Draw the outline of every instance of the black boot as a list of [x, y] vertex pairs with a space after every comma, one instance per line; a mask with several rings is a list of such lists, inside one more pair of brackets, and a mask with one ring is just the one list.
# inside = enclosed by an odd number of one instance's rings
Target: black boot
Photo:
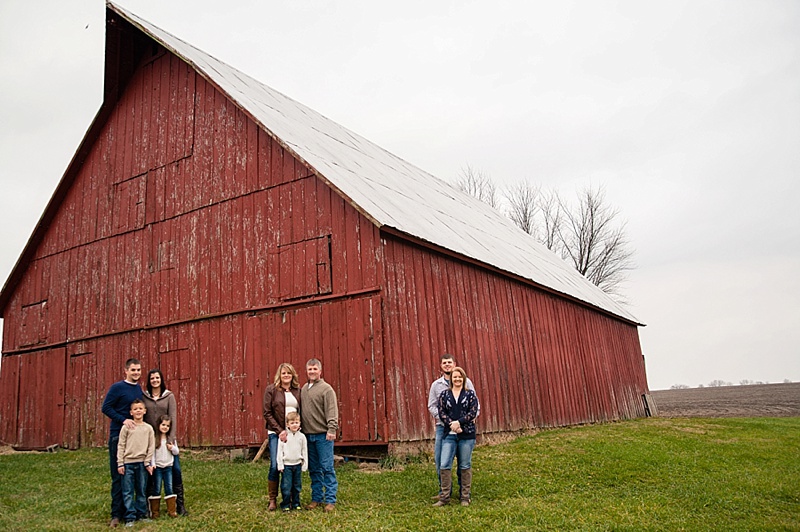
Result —
[[184, 500], [184, 488], [182, 482], [181, 484], [175, 485], [173, 487], [174, 494], [177, 495], [176, 505], [177, 515], [188, 516], [189, 514], [185, 507]]

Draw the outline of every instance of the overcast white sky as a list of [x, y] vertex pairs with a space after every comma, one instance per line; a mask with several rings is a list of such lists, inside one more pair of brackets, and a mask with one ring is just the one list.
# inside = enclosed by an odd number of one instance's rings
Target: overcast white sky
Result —
[[[795, 0], [622, 2], [457, 1], [353, 2], [310, 1], [122, 0], [118, 4], [336, 121], [433, 174], [452, 182], [465, 164], [481, 170], [503, 186], [525, 179], [571, 194], [586, 184], [605, 186], [607, 199], [622, 211], [635, 249], [637, 266], [626, 288], [632, 312], [648, 325], [640, 330], [651, 390], [679, 383], [695, 386], [713, 381], [800, 381], [800, 61], [800, 3]], [[104, 43], [104, 3], [99, 0], [2, 0], [0, 9], [0, 276], [4, 283], [101, 103]]]

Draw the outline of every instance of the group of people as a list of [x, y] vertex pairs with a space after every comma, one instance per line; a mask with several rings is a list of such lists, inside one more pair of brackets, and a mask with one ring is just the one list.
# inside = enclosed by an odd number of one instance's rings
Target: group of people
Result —
[[333, 512], [337, 500], [338, 484], [334, 467], [334, 445], [338, 430], [338, 405], [335, 391], [322, 377], [322, 363], [313, 357], [306, 364], [307, 383], [299, 389], [299, 377], [293, 366], [288, 363], [280, 364], [275, 374], [274, 381], [266, 387], [263, 400], [263, 412], [268, 435], [270, 459], [268, 478], [269, 512], [278, 509], [277, 498], [279, 487], [283, 498], [280, 506], [283, 511], [300, 509], [301, 471], [308, 469], [311, 485], [311, 501], [305, 508], [309, 510], [321, 507], [327, 512]]
[[111, 481], [111, 527], [116, 527], [124, 520], [126, 526], [133, 526], [135, 521], [150, 518], [159, 518], [162, 487], [168, 514], [172, 517], [187, 514], [184, 503], [184, 492], [176, 434], [177, 405], [174, 395], [167, 388], [166, 380], [159, 369], [149, 370], [146, 381], [146, 390], [139, 385], [143, 370], [139, 360], [130, 357], [125, 364], [125, 379], [114, 383], [109, 389], [104, 399], [102, 411], [110, 420], [110, 431], [108, 444]]
[[[279, 506], [277, 500], [279, 489], [282, 495], [281, 510], [288, 511], [300, 508], [301, 472], [308, 469], [311, 482], [311, 502], [305, 508], [310, 510], [322, 506], [326, 512], [334, 511], [338, 486], [334, 466], [333, 451], [338, 429], [338, 409], [336, 395], [332, 387], [321, 378], [322, 364], [315, 358], [306, 363], [307, 383], [300, 389], [298, 373], [290, 363], [279, 364], [273, 382], [266, 387], [263, 402], [263, 412], [268, 435], [270, 466], [268, 477], [269, 511], [275, 511]], [[434, 506], [448, 505], [453, 494], [452, 469], [454, 461], [458, 464], [457, 476], [459, 487], [458, 499], [463, 507], [471, 503], [472, 470], [471, 466], [472, 454], [476, 440], [476, 419], [480, 412], [480, 405], [472, 383], [463, 368], [457, 366], [453, 355], [445, 354], [440, 359], [441, 376], [431, 384], [428, 400], [428, 409], [436, 422], [434, 459], [439, 485], [439, 492], [434, 498]]]
[[[166, 380], [159, 369], [149, 370], [144, 391], [139, 383], [142, 374], [141, 363], [132, 357], [125, 363], [125, 379], [112, 385], [104, 399], [102, 411], [111, 420], [108, 446], [111, 478], [111, 526], [116, 528], [124, 519], [126, 526], [132, 526], [135, 521], [159, 516], [162, 486], [168, 514], [173, 517], [186, 514], [179, 450], [175, 436], [177, 408], [174, 394], [167, 389]], [[269, 511], [277, 510], [279, 489], [283, 498], [279, 507], [284, 511], [300, 509], [301, 472], [308, 470], [311, 481], [311, 502], [304, 508], [311, 510], [320, 507], [326, 512], [334, 512], [337, 499], [338, 484], [334, 467], [334, 444], [338, 431], [338, 405], [335, 391], [322, 377], [322, 363], [313, 357], [306, 364], [307, 383], [300, 388], [298, 373], [290, 363], [280, 364], [271, 383], [266, 387], [263, 399], [263, 413], [268, 434], [270, 465], [268, 476]], [[472, 477], [471, 461], [476, 439], [475, 421], [480, 412], [480, 405], [472, 383], [451, 354], [444, 354], [440, 360], [441, 377], [431, 384], [428, 399], [428, 409], [435, 422], [434, 460], [439, 484], [434, 506], [446, 506], [453, 497], [453, 463], [457, 461], [458, 499], [463, 507], [470, 505]]]

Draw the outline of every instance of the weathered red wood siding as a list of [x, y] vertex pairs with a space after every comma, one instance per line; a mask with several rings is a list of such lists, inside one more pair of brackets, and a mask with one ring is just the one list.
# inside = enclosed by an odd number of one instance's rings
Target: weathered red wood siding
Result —
[[539, 427], [547, 427], [645, 416], [641, 395], [647, 392], [644, 365], [636, 327], [479, 267], [384, 234], [386, 275], [384, 318], [385, 352], [387, 373], [387, 416], [392, 441], [406, 441], [433, 438], [433, 422], [426, 408], [428, 387], [439, 374], [439, 357], [444, 353], [452, 353], [474, 383], [482, 406], [478, 427], [484, 433]]
[[[170, 53], [159, 50], [141, 63], [104, 125], [6, 307], [3, 346], [5, 356], [0, 381], [0, 423], [5, 441], [32, 447], [62, 442], [71, 447], [102, 444], [107, 436], [107, 421], [99, 411], [107, 386], [123, 377], [123, 362], [132, 355], [141, 358], [145, 369], [161, 365], [179, 398], [179, 436], [188, 445], [237, 445], [259, 443], [264, 437], [261, 404], [263, 389], [280, 361], [292, 361], [303, 376], [305, 361], [314, 355], [324, 361], [323, 375], [339, 393], [343, 442], [372, 442], [386, 439], [383, 383], [380, 287], [380, 236], [378, 230], [200, 76]], [[35, 376], [43, 393], [31, 394], [29, 380]]]
[[305, 361], [313, 355], [324, 362], [323, 376], [338, 390], [342, 444], [382, 443], [430, 438], [434, 427], [425, 407], [429, 383], [438, 376], [438, 358], [444, 351], [455, 354], [477, 386], [482, 405], [479, 430], [488, 432], [643, 416], [641, 396], [647, 389], [636, 327], [551, 295], [504, 276], [409, 243], [380, 231], [191, 68], [158, 48], [140, 63], [88, 150], [4, 310], [3, 361], [0, 377], [0, 438], [23, 447], [103, 445], [107, 436], [107, 421], [99, 410], [108, 385], [122, 377], [124, 360], [136, 355], [146, 368], [161, 367], [179, 401], [178, 435], [186, 446], [259, 444], [264, 436], [260, 399], [279, 362], [291, 361], [302, 374]]

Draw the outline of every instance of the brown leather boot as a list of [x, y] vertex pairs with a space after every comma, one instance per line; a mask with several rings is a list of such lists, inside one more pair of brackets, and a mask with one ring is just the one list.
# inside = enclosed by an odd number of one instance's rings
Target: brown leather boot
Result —
[[149, 506], [150, 510], [151, 518], [155, 519], [159, 518], [160, 514], [160, 505], [161, 499], [160, 495], [158, 496], [154, 496], [148, 497]]
[[450, 494], [452, 486], [452, 470], [447, 469], [440, 470], [442, 492], [439, 499], [433, 506], [440, 507], [449, 504], [450, 498]]
[[467, 469], [461, 470], [461, 495], [460, 500], [461, 506], [468, 506], [471, 502], [471, 488], [472, 474], [471, 469]]
[[174, 494], [169, 496], [165, 497], [165, 502], [167, 506], [168, 515], [171, 517], [178, 517], [177, 508], [177, 495]]
[[269, 502], [268, 511], [275, 511], [277, 508], [278, 482], [279, 481], [268, 481], [268, 490]]

